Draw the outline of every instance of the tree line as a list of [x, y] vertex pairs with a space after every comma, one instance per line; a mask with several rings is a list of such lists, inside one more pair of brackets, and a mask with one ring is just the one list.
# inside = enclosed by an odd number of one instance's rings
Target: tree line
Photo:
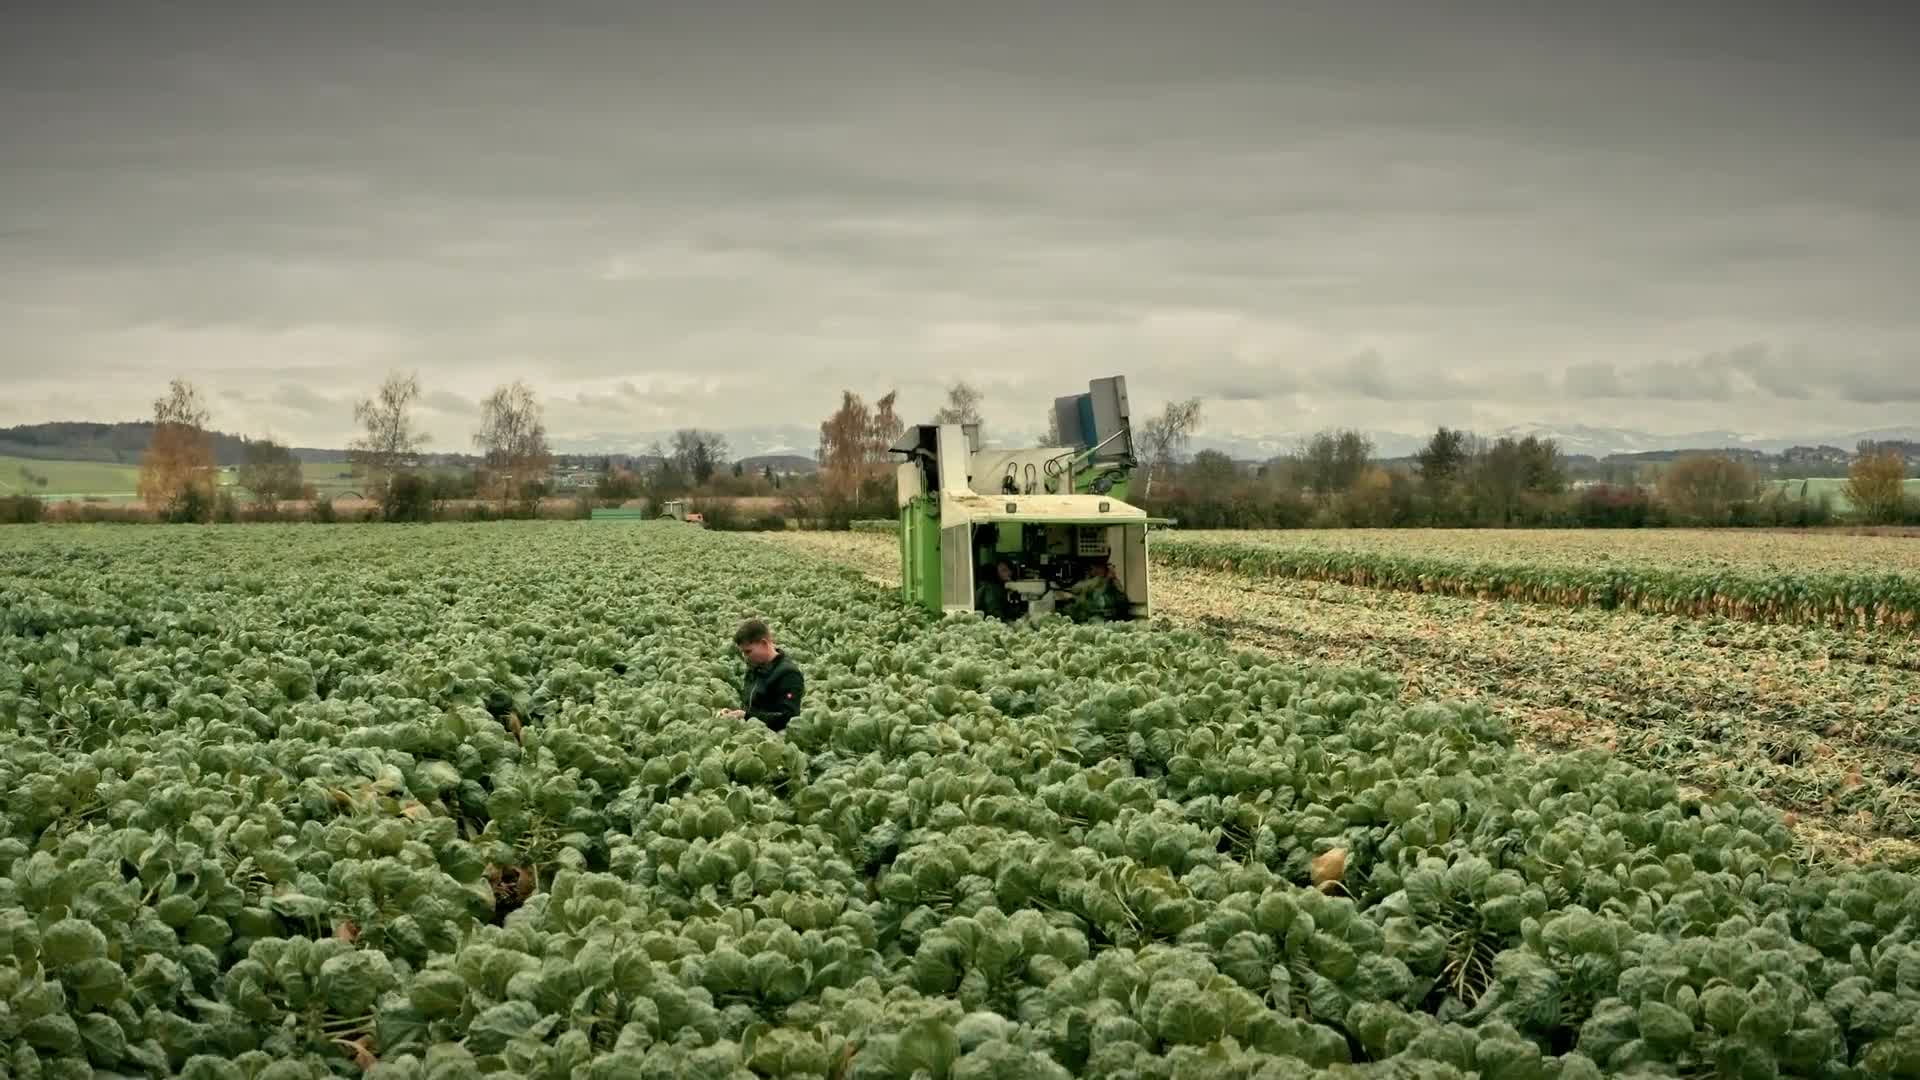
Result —
[[1606, 480], [1576, 480], [1555, 441], [1534, 436], [1489, 438], [1441, 426], [1411, 459], [1383, 461], [1366, 435], [1352, 430], [1330, 430], [1313, 435], [1292, 452], [1251, 467], [1206, 449], [1172, 469], [1168, 485], [1145, 499], [1151, 509], [1188, 527], [1239, 528], [1342, 527], [1519, 527], [1818, 526], [1849, 519], [1873, 525], [1920, 524], [1920, 503], [1905, 492], [1906, 456], [1898, 446], [1863, 445], [1853, 458], [1841, 491], [1850, 508], [1843, 513], [1828, 494], [1807, 482], [1774, 482], [1752, 463], [1724, 453], [1682, 453], [1669, 461], [1609, 470]]
[[[1556, 442], [1534, 436], [1489, 438], [1441, 426], [1410, 459], [1382, 460], [1365, 434], [1345, 429], [1319, 432], [1288, 453], [1250, 466], [1215, 450], [1186, 454], [1203, 418], [1199, 398], [1168, 402], [1135, 428], [1134, 447], [1139, 469], [1133, 499], [1187, 527], [1638, 527], [1668, 525], [1824, 525], [1843, 517], [1823, 491], [1770, 479], [1741, 454], [1683, 453], [1670, 460], [1608, 466], [1603, 482], [1575, 478]], [[783, 527], [788, 518], [831, 528], [897, 514], [890, 447], [907, 427], [891, 388], [870, 404], [850, 388], [820, 427], [815, 476], [746, 470], [718, 431], [685, 427], [641, 459], [602, 457], [581, 503], [688, 498], [717, 527]], [[375, 505], [369, 516], [388, 521], [430, 521], [452, 499], [489, 503], [498, 516], [534, 516], [540, 498], [552, 493], [553, 455], [538, 399], [521, 380], [499, 386], [484, 400], [471, 442], [477, 453], [472, 469], [436, 469], [422, 461], [430, 437], [415, 421], [422, 390], [417, 374], [395, 372], [353, 408], [360, 431], [346, 451], [359, 494]], [[220, 485], [206, 403], [193, 383], [177, 378], [154, 404], [148, 445], [141, 457], [137, 494], [166, 521], [236, 520], [238, 498]], [[1870, 524], [1920, 524], [1920, 506], [1905, 490], [1909, 444], [1862, 444], [1851, 458], [1842, 490], [1851, 519]], [[333, 505], [306, 480], [292, 449], [270, 436], [246, 441], [236, 484], [267, 515], [283, 501], [305, 500], [317, 520], [332, 520]], [[981, 390], [964, 380], [950, 384], [931, 422], [975, 425], [986, 442]], [[779, 497], [778, 511], [742, 517], [730, 500], [753, 495]], [[38, 517], [38, 502], [27, 494], [0, 505], [0, 520]], [[1052, 408], [1047, 409], [1047, 442], [1060, 443]]]
[[[423, 467], [419, 457], [430, 436], [418, 426], [413, 412], [422, 394], [416, 373], [391, 373], [372, 395], [355, 402], [353, 417], [362, 430], [348, 447], [348, 459], [360, 494], [377, 505], [376, 516], [389, 521], [431, 521], [435, 505], [453, 494], [498, 503], [504, 513], [532, 514], [534, 504], [547, 490], [552, 454], [539, 403], [531, 389], [519, 381], [497, 387], [481, 404], [479, 424], [471, 439], [479, 461], [468, 477], [450, 479]], [[177, 377], [153, 403], [151, 434], [140, 459], [136, 491], [140, 500], [165, 522], [237, 521], [239, 497], [221, 485], [209, 410], [198, 386]], [[332, 502], [306, 481], [302, 464], [289, 446], [270, 435], [246, 441], [236, 483], [256, 509], [271, 516], [284, 501], [312, 502], [318, 519], [332, 520]], [[23, 508], [12, 508], [14, 516], [39, 515]]]

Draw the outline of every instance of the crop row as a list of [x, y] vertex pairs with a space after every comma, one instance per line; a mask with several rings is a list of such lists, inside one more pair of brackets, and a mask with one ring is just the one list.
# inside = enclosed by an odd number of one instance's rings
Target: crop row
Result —
[[[1378, 673], [1280, 663], [1193, 632], [1141, 624], [1023, 627], [922, 617], [853, 574], [746, 540], [655, 525], [518, 523], [377, 533], [349, 530], [67, 531], [0, 538], [0, 713], [15, 733], [0, 758], [0, 1028], [14, 1073], [79, 1077], [101, 1071], [204, 1077], [427, 1076], [1283, 1077], [1355, 1063], [1349, 1075], [1572, 1078], [1611, 1073], [1865, 1076], [1920, 1072], [1920, 883], [1910, 874], [1803, 866], [1781, 816], [1737, 793], [1702, 799], [1600, 754], [1520, 755], [1504, 722], [1472, 704], [1403, 703]], [[811, 678], [807, 709], [783, 736], [717, 717], [737, 673], [728, 631], [745, 614], [767, 615]]]
[[1498, 561], [1554, 566], [1603, 564], [1665, 570], [1846, 573], [1882, 571], [1920, 575], [1920, 548], [1910, 537], [1864, 535], [1835, 531], [1710, 529], [1435, 529], [1169, 530], [1159, 535], [1175, 539], [1234, 540], [1245, 544], [1439, 557], [1471, 563]]
[[1164, 565], [1229, 572], [1247, 576], [1285, 578], [1476, 599], [1594, 607], [1667, 615], [1901, 631], [1920, 628], [1920, 573], [1864, 569], [1822, 571], [1736, 566], [1713, 567], [1531, 561], [1441, 553], [1332, 547], [1320, 543], [1167, 534], [1154, 545], [1155, 560]]
[[1460, 696], [1484, 702], [1536, 745], [1549, 748], [1594, 747], [1701, 787], [1742, 789], [1801, 818], [1803, 834], [1819, 855], [1875, 855], [1920, 864], [1920, 648], [1910, 638], [1870, 638], [1807, 627], [1721, 623], [1627, 613], [1526, 607], [1287, 580], [1248, 581], [1229, 575], [1169, 568], [1158, 581], [1165, 609], [1185, 622], [1217, 629], [1235, 641], [1318, 660], [1399, 672], [1411, 697]]
[[[1440, 696], [1480, 700], [1535, 746], [1600, 748], [1698, 787], [1739, 788], [1801, 818], [1797, 834], [1815, 857], [1887, 859], [1920, 866], [1920, 642], [1908, 635], [1866, 635], [1815, 627], [1715, 621], [1591, 609], [1509, 604], [1163, 566], [1155, 577], [1156, 613], [1178, 624], [1220, 633], [1237, 645], [1317, 662], [1370, 668], [1395, 673], [1409, 702]], [[765, 539], [857, 568], [882, 583], [898, 582], [898, 551], [884, 539], [794, 532]]]

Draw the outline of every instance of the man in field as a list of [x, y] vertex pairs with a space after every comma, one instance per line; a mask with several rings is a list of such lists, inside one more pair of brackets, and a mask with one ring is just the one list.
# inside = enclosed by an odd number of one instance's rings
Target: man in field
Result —
[[1070, 617], [1079, 622], [1123, 621], [1131, 618], [1131, 602], [1121, 588], [1109, 563], [1101, 562], [1093, 566], [1088, 577], [1073, 587], [1074, 599], [1070, 609]]
[[976, 588], [975, 608], [987, 617], [994, 618], [1010, 623], [1015, 621], [1025, 613], [1025, 602], [1013, 594], [1008, 587], [1014, 578], [1014, 569], [1008, 560], [1000, 559], [994, 565], [994, 580], [982, 581]]
[[722, 714], [733, 718], [748, 717], [760, 720], [776, 732], [782, 731], [800, 711], [804, 690], [804, 679], [800, 670], [784, 652], [777, 648], [768, 624], [759, 619], [749, 619], [739, 627], [734, 639], [736, 647], [749, 666], [742, 684], [742, 705], [740, 709], [727, 710]]

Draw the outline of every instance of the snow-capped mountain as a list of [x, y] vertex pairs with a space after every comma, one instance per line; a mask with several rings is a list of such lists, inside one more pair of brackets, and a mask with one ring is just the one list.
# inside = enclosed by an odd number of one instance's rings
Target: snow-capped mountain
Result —
[[[1776, 454], [1794, 446], [1834, 446], [1851, 452], [1861, 441], [1920, 441], [1920, 427], [1898, 427], [1849, 432], [1811, 432], [1779, 435], [1721, 430], [1657, 433], [1632, 429], [1534, 423], [1474, 432], [1485, 439], [1534, 436], [1554, 440], [1564, 454], [1600, 458], [1610, 455], [1660, 451], [1742, 449]], [[1189, 448], [1193, 452], [1214, 449], [1242, 461], [1264, 461], [1291, 452], [1312, 436], [1312, 431], [1271, 434], [1204, 432], [1196, 433]], [[1407, 457], [1421, 450], [1432, 433], [1413, 434], [1368, 429], [1362, 433], [1374, 442], [1375, 454], [1382, 458]]]
[[[786, 456], [815, 457], [819, 441], [819, 426], [780, 425], [722, 429], [718, 431], [726, 440], [729, 459]], [[671, 450], [674, 432], [670, 431], [598, 432], [582, 435], [554, 437], [553, 443], [555, 452], [573, 454], [645, 454], [657, 443], [662, 449]]]

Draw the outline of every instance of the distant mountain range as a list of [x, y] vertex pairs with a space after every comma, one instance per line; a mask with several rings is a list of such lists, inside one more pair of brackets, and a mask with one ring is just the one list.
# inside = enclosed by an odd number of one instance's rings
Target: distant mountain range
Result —
[[[1572, 425], [1526, 424], [1478, 433], [1489, 438], [1535, 436], [1554, 439], [1565, 454], [1603, 458], [1609, 455], [1658, 451], [1742, 449], [1776, 454], [1795, 446], [1834, 446], [1851, 452], [1860, 441], [1920, 441], [1920, 426], [1846, 432], [1816, 432], [1779, 436], [1716, 430], [1661, 434], [1632, 429]], [[818, 439], [817, 428], [788, 425], [723, 430], [733, 456], [814, 459]], [[1217, 450], [1239, 460], [1266, 461], [1291, 451], [1311, 436], [1312, 432], [1264, 433], [1201, 431], [1192, 441], [1190, 451]], [[671, 444], [671, 431], [628, 435], [610, 433], [555, 441], [556, 452], [598, 454], [643, 452], [655, 442]], [[1377, 455], [1386, 458], [1404, 457], [1419, 451], [1431, 435], [1372, 430], [1362, 432], [1374, 442]], [[987, 442], [1002, 445], [1038, 445], [1045, 437], [1039, 430], [997, 429], [988, 421]]]
[[[720, 432], [727, 440], [728, 458], [802, 458], [810, 462], [815, 460], [819, 439], [819, 426], [774, 425], [729, 429]], [[671, 448], [674, 433], [670, 431], [645, 431], [641, 432], [600, 432], [577, 436], [553, 438], [553, 448], [556, 453], [596, 455], [646, 455], [656, 447]]]
[[[1538, 423], [1518, 425], [1479, 434], [1490, 438], [1533, 435], [1555, 440], [1564, 454], [1597, 458], [1662, 451], [1739, 449], [1775, 454], [1795, 446], [1834, 446], [1851, 452], [1861, 441], [1920, 441], [1920, 425], [1847, 432], [1812, 432], [1782, 436], [1715, 430], [1662, 434], [1633, 429]], [[149, 423], [64, 422], [0, 428], [0, 455], [42, 459], [136, 463], [152, 432]], [[804, 472], [814, 467], [819, 428], [807, 425], [766, 425], [722, 430], [731, 458], [756, 471], [770, 465], [776, 472]], [[1194, 437], [1190, 451], [1217, 450], [1241, 461], [1266, 461], [1297, 448], [1312, 432], [1260, 433], [1204, 431]], [[554, 451], [561, 454], [646, 456], [655, 446], [671, 446], [671, 430], [627, 433], [608, 432], [554, 439]], [[1375, 430], [1362, 432], [1374, 442], [1376, 454], [1384, 458], [1406, 457], [1420, 450], [1430, 435]], [[986, 434], [990, 445], [1039, 445], [1045, 434], [1033, 429], [998, 429], [989, 420]], [[215, 433], [216, 457], [222, 465], [242, 462], [246, 444], [239, 436]], [[313, 463], [346, 461], [345, 449], [296, 447], [296, 456]]]
[[[154, 426], [149, 422], [58, 422], [0, 428], [0, 455], [31, 459], [128, 464], [137, 464], [151, 440]], [[241, 436], [214, 431], [212, 439], [216, 463], [224, 466], [244, 463], [247, 443]], [[302, 448], [294, 452], [305, 461], [346, 461], [345, 452]]]
[[[1850, 452], [1862, 441], [1920, 441], [1920, 427], [1900, 427], [1848, 432], [1818, 432], [1782, 437], [1718, 430], [1660, 434], [1625, 428], [1605, 428], [1580, 425], [1525, 424], [1476, 433], [1487, 438], [1535, 436], [1554, 440], [1565, 455], [1604, 458], [1610, 455], [1687, 450], [1747, 450], [1775, 455], [1795, 446], [1834, 446]], [[1311, 436], [1311, 432], [1278, 435], [1204, 432], [1194, 437], [1191, 450], [1215, 449], [1239, 460], [1264, 461], [1291, 451]], [[1431, 434], [1412, 435], [1386, 431], [1362, 431], [1374, 442], [1376, 455], [1385, 458], [1407, 457], [1422, 449]]]

